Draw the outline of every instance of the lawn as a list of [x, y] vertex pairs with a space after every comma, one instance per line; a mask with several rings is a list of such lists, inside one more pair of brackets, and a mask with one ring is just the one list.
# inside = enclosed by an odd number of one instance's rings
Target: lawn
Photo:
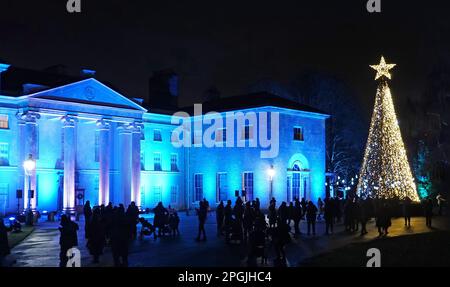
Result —
[[331, 267], [365, 267], [369, 257], [366, 256], [367, 250], [371, 248], [378, 248], [381, 253], [381, 267], [450, 267], [450, 231], [437, 231], [429, 233], [401, 236], [398, 237], [377, 239], [370, 242], [352, 244], [325, 254], [314, 257], [299, 263], [299, 266], [307, 266], [312, 267], [316, 266]]
[[22, 231], [18, 233], [9, 232], [8, 237], [9, 244], [10, 248], [12, 248], [18, 244], [23, 240], [29, 235], [33, 232], [34, 228], [33, 226], [22, 226]]

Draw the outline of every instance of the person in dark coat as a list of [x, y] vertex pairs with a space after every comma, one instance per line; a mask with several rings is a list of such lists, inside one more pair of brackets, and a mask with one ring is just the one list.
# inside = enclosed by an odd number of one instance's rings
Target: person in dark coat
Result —
[[292, 218], [294, 222], [294, 229], [295, 235], [299, 235], [301, 233], [300, 230], [299, 224], [300, 224], [302, 213], [302, 209], [300, 203], [300, 202], [296, 197], [295, 199], [295, 203], [294, 205]]
[[2, 267], [4, 258], [8, 255], [10, 254], [10, 249], [8, 241], [8, 232], [12, 230], [11, 226], [10, 228], [9, 228], [4, 225], [3, 218], [0, 217], [0, 267]]
[[403, 209], [404, 223], [405, 221], [404, 225], [408, 227], [411, 227], [411, 202], [412, 202], [410, 198], [409, 197], [405, 197], [405, 198], [403, 201]]
[[232, 204], [231, 200], [227, 200], [227, 203], [224, 209], [224, 221], [225, 237], [227, 241], [232, 227], [233, 217], [233, 212], [231, 204]]
[[432, 227], [433, 208], [433, 203], [431, 199], [429, 199], [425, 201], [424, 208], [426, 220], [426, 226], [430, 228]]
[[250, 204], [250, 202], [247, 202], [245, 206], [245, 208], [243, 218], [243, 237], [245, 241], [246, 241], [249, 235], [252, 230], [254, 223], [254, 212]]
[[139, 221], [139, 209], [136, 205], [134, 201], [132, 202], [131, 202], [127, 209], [126, 214], [127, 217], [130, 222], [130, 238], [133, 240], [137, 238], [137, 225]]
[[197, 210], [198, 221], [199, 221], [198, 235], [196, 239], [197, 241], [201, 241], [201, 235], [203, 235], [203, 241], [206, 241], [207, 239], [205, 229], [205, 224], [207, 217], [207, 207], [204, 201], [200, 201], [199, 205], [200, 204], [198, 209]]
[[287, 223], [287, 220], [289, 216], [288, 209], [286, 202], [283, 201], [278, 210], [278, 216], [280, 220], [284, 223]]
[[78, 244], [77, 232], [80, 226], [71, 220], [70, 216], [64, 215], [61, 216], [61, 220], [59, 228], [60, 234], [60, 238], [59, 242], [60, 246], [60, 267], [66, 267], [68, 262], [67, 251], [72, 248], [79, 245]]
[[334, 233], [333, 232], [334, 220], [335, 214], [335, 210], [334, 201], [331, 197], [326, 197], [324, 201], [324, 211], [325, 227], [325, 231], [326, 235]]
[[275, 204], [275, 200], [274, 202], [273, 200], [269, 207], [268, 214], [269, 223], [269, 227], [273, 228], [276, 225], [277, 221], [277, 212]]
[[83, 212], [85, 220], [85, 238], [87, 238], [88, 230], [88, 223], [90, 222], [93, 212], [92, 214], [92, 209], [90, 205], [90, 201], [88, 200], [87, 200], [83, 208]]
[[378, 229], [379, 235], [380, 236], [386, 236], [388, 233], [388, 228], [389, 228], [391, 224], [391, 220], [390, 211], [387, 203], [384, 202], [383, 201], [377, 209], [377, 216], [376, 225]]
[[289, 232], [290, 232], [290, 228], [287, 224], [287, 223], [282, 221], [278, 218], [277, 226], [274, 230], [272, 237], [273, 245], [274, 245], [277, 258], [277, 261], [284, 262], [285, 262], [286, 257], [285, 252], [285, 245], [286, 245], [291, 242], [291, 238]]
[[105, 242], [105, 229], [104, 225], [101, 220], [100, 213], [100, 209], [94, 209], [93, 214], [91, 221], [87, 224], [89, 224], [87, 238], [88, 239], [87, 243], [87, 247], [90, 253], [93, 257], [93, 263], [95, 264], [99, 263], [99, 258], [103, 253]]
[[260, 209], [260, 202], [259, 198], [256, 198], [255, 201], [254, 207], [255, 211], [259, 211]]
[[129, 234], [130, 227], [130, 223], [125, 214], [124, 206], [121, 206], [115, 210], [113, 216], [113, 221], [111, 231], [111, 248], [115, 267], [128, 267], [129, 239], [130, 239]]
[[216, 209], [216, 213], [217, 231], [217, 235], [219, 236], [223, 233], [224, 217], [225, 216], [224, 211], [224, 206], [223, 201], [220, 201], [220, 202]]
[[180, 219], [176, 211], [173, 211], [169, 216], [169, 225], [171, 230], [172, 236], [175, 236], [180, 235], [179, 228]]
[[312, 228], [312, 234], [315, 235], [315, 226], [317, 215], [318, 210], [317, 208], [312, 201], [309, 201], [307, 207], [306, 212], [306, 216], [307, 224], [308, 228], [307, 235], [311, 235], [310, 234]]
[[168, 218], [168, 212], [167, 210], [160, 201], [154, 209], [154, 224], [155, 228], [158, 228], [158, 237], [161, 237], [162, 235], [166, 219], [167, 216]]
[[300, 204], [302, 208], [302, 218], [304, 221], [306, 212], [307, 207], [307, 203], [305, 198], [302, 198], [301, 202], [300, 203]]

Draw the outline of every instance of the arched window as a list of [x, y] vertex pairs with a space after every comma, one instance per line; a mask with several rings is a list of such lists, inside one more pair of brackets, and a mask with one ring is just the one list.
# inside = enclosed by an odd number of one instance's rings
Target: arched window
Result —
[[301, 171], [301, 164], [299, 162], [295, 162], [292, 168], [292, 171]]

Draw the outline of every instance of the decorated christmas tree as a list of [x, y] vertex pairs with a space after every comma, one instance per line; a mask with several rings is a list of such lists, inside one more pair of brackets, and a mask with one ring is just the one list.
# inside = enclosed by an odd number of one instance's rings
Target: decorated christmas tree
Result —
[[391, 77], [389, 70], [393, 68], [396, 64], [386, 64], [384, 57], [381, 58], [380, 64], [369, 66], [377, 71], [375, 80], [378, 80], [378, 85], [372, 117], [362, 166], [360, 173], [357, 189], [359, 195], [364, 198], [368, 197], [375, 198], [398, 198], [403, 199], [407, 197], [414, 201], [419, 201], [414, 180], [408, 160], [397, 119], [389, 86], [388, 81]]

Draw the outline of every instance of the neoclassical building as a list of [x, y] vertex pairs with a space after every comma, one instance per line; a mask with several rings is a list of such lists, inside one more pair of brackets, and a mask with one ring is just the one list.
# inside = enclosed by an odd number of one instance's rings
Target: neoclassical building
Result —
[[[128, 204], [133, 201], [143, 208], [152, 207], [159, 201], [180, 209], [191, 208], [204, 197], [213, 205], [220, 200], [234, 199], [244, 191], [247, 201], [258, 197], [265, 206], [273, 195], [280, 201], [292, 200], [295, 196], [314, 200], [325, 195], [325, 121], [328, 116], [312, 108], [264, 93], [225, 98], [204, 103], [202, 113], [212, 112], [225, 118], [227, 113], [241, 113], [246, 116], [243, 122], [234, 121], [231, 126], [221, 126], [214, 129], [211, 137], [215, 143], [212, 147], [201, 143], [202, 136], [212, 130], [211, 125], [200, 125], [200, 129], [193, 128], [201, 117], [195, 116], [191, 107], [179, 109], [155, 108], [139, 99], [128, 98], [109, 86], [95, 79], [93, 71], [85, 70], [80, 77], [63, 76], [55, 70], [35, 71], [0, 64], [0, 214], [13, 213], [28, 207], [28, 201], [33, 209], [52, 211], [60, 210], [73, 211], [89, 199], [93, 204], [121, 203]], [[261, 136], [262, 114], [270, 114], [269, 127], [273, 128], [272, 116], [277, 115], [278, 151], [275, 156], [262, 157], [260, 153], [268, 147], [251, 144]], [[36, 163], [36, 169], [29, 175], [24, 172], [23, 164], [30, 156]], [[174, 137], [174, 131], [187, 130], [180, 123], [191, 120], [192, 132]], [[24, 190], [22, 198], [16, 198], [17, 190]], [[169, 80], [169, 93], [173, 88], [174, 82]], [[256, 115], [252, 123], [249, 111]], [[34, 191], [32, 198], [28, 199], [30, 189]], [[224, 142], [232, 142], [233, 146], [225, 146]], [[271, 129], [267, 138], [274, 135]], [[166, 103], [174, 101], [170, 96]], [[188, 144], [180, 145], [180, 141]]]

